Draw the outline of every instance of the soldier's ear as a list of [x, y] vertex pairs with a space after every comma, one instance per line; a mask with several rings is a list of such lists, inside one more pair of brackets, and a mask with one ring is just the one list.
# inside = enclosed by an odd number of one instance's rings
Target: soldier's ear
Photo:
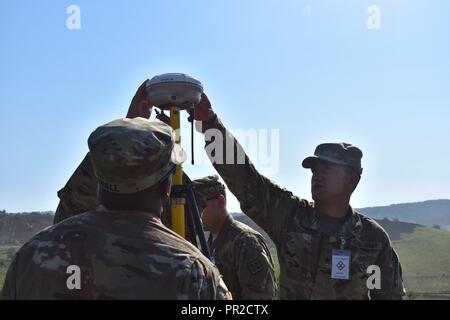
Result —
[[169, 174], [167, 178], [160, 182], [160, 192], [161, 196], [166, 197], [170, 197], [172, 181], [172, 174]]
[[360, 180], [360, 175], [358, 175], [358, 174], [354, 172], [349, 175], [350, 179], [350, 182], [352, 186], [352, 193], [355, 190]]

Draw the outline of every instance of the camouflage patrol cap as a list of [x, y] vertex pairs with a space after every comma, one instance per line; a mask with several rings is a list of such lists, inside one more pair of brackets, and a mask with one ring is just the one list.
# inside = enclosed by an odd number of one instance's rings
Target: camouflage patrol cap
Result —
[[199, 179], [193, 180], [192, 183], [195, 194], [197, 198], [201, 198], [203, 200], [208, 200], [216, 197], [222, 194], [225, 194], [225, 187], [219, 180], [219, 175], [211, 175]]
[[324, 143], [317, 146], [315, 150], [314, 155], [308, 157], [303, 160], [302, 165], [305, 168], [313, 168], [317, 160], [321, 160], [335, 164], [349, 167], [356, 171], [357, 173], [361, 174], [363, 170], [361, 166], [361, 159], [363, 155], [362, 151], [357, 147], [351, 144], [347, 143]]
[[171, 127], [160, 121], [152, 121], [142, 118], [118, 119], [97, 128], [88, 138], [88, 143], [93, 164], [99, 184], [108, 191], [116, 193], [135, 193], [150, 187], [157, 183], [174, 169], [177, 164], [181, 164], [185, 160], [186, 155], [180, 145], [175, 143], [175, 133]]

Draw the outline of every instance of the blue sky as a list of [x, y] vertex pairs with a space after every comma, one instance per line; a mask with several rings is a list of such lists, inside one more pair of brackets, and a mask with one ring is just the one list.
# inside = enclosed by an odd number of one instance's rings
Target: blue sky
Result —
[[[450, 197], [450, 1], [441, 0], [377, 0], [305, 1], [299, 0], [131, 1], [10, 1], [0, 0], [0, 208], [11, 212], [55, 209], [58, 201], [56, 193], [65, 183], [87, 151], [86, 137], [99, 125], [125, 115], [134, 92], [145, 79], [166, 72], [186, 72], [202, 81], [216, 111], [229, 129], [279, 129], [279, 171], [269, 177], [303, 198], [310, 199], [310, 172], [301, 168], [300, 163], [322, 141], [344, 141], [353, 143], [363, 150], [364, 175], [351, 203], [358, 207]], [[81, 30], [70, 30], [66, 28], [67, 6], [77, 4], [81, 10]], [[381, 30], [369, 30], [365, 24], [369, 16], [366, 11], [370, 4], [378, 5], [381, 13]], [[184, 168], [194, 178], [214, 172], [212, 166], [205, 163], [193, 166], [188, 162]], [[202, 155], [200, 134], [196, 134], [197, 158]], [[238, 203], [233, 199], [230, 204], [231, 211], [238, 210]], [[189, 135], [183, 135], [184, 148], [188, 149]]]

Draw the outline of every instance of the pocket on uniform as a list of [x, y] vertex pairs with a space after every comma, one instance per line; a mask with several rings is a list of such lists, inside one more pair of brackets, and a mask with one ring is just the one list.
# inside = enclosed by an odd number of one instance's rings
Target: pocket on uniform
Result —
[[312, 271], [310, 270], [312, 265], [312, 239], [311, 234], [299, 232], [289, 232], [284, 235], [283, 246], [280, 257], [283, 261], [286, 269], [286, 273], [289, 278], [298, 279], [298, 280], [309, 279], [312, 277]]
[[352, 251], [356, 252], [352, 260], [352, 264], [359, 267], [360, 271], [365, 271], [371, 265], [376, 264], [377, 259], [381, 251], [382, 245], [381, 243], [377, 242], [364, 241], [360, 241], [353, 240], [351, 241]]

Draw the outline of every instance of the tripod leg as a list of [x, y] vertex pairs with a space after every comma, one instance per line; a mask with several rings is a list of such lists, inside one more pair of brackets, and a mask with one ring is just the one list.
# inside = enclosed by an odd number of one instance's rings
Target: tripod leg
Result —
[[187, 204], [185, 209], [186, 217], [187, 230], [186, 231], [186, 237], [194, 246], [199, 247], [198, 241], [197, 240], [196, 233], [197, 233], [194, 225], [192, 209], [191, 209], [190, 205]]
[[192, 215], [195, 225], [198, 237], [199, 237], [201, 248], [203, 253], [207, 258], [211, 260], [211, 257], [208, 245], [205, 236], [202, 223], [200, 217], [193, 190], [191, 185], [187, 185], [187, 203], [189, 204], [192, 214]]

